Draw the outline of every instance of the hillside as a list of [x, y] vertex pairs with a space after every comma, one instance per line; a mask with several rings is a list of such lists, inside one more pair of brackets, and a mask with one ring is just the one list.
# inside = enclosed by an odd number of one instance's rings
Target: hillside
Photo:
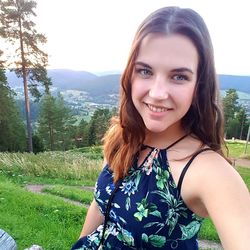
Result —
[[[106, 95], [118, 93], [119, 88], [119, 84], [120, 74], [99, 75], [98, 76], [89, 72], [83, 71], [76, 71], [64, 69], [55, 69], [51, 70], [48, 70], [48, 75], [52, 78], [53, 86], [61, 90], [74, 89], [89, 92], [90, 95]], [[233, 88], [240, 92], [250, 94], [250, 76], [221, 75], [219, 75], [220, 89], [222, 90], [226, 90], [230, 88]], [[22, 86], [22, 81], [16, 77], [14, 73], [7, 72], [7, 76], [9, 83], [11, 87], [17, 87]]]
[[240, 92], [244, 92], [250, 94], [250, 76], [245, 76], [227, 75], [219, 75], [220, 87], [221, 90], [224, 90], [232, 88], [235, 89]]
[[[89, 84], [89, 82], [99, 78], [99, 77], [94, 74], [91, 73], [86, 71], [77, 71], [65, 69], [50, 69], [52, 70], [48, 70], [48, 75], [52, 80], [53, 86], [58, 88], [62, 90], [71, 89], [84, 89], [84, 86]], [[16, 77], [15, 73], [11, 72], [6, 72], [6, 73], [10, 87], [14, 88], [16, 87], [23, 86], [22, 81], [22, 80]]]

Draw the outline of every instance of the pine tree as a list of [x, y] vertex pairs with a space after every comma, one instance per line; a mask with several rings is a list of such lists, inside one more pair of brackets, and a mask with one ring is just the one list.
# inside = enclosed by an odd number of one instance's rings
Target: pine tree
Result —
[[54, 150], [55, 144], [55, 129], [56, 113], [55, 98], [49, 94], [47, 94], [42, 98], [41, 103], [40, 111], [38, 121], [39, 125], [38, 126], [38, 133], [40, 137], [44, 139], [45, 147], [50, 149], [51, 151]]
[[89, 145], [89, 127], [89, 123], [83, 119], [82, 119], [77, 127], [76, 133], [75, 136], [76, 145], [79, 149], [79, 147], [84, 147]]
[[241, 105], [238, 102], [238, 95], [235, 89], [228, 89], [224, 98], [223, 99], [223, 104], [225, 123], [225, 130], [227, 139], [232, 137], [241, 139], [247, 136], [248, 125], [247, 116], [247, 112], [245, 108]]
[[5, 74], [5, 70], [2, 68], [0, 68], [0, 104], [1, 102], [0, 109], [0, 151], [23, 151], [27, 148], [25, 147], [26, 141], [24, 125], [20, 117], [13, 95], [14, 95], [13, 91], [9, 88]]
[[228, 89], [224, 98], [223, 99], [223, 108], [224, 112], [225, 128], [226, 136], [229, 137], [233, 136], [231, 135], [237, 133], [236, 131], [237, 129], [237, 121], [235, 121], [236, 112], [238, 111], [238, 95], [235, 89]]
[[37, 45], [46, 43], [46, 37], [42, 34], [38, 33], [35, 27], [35, 23], [30, 19], [36, 15], [34, 11], [36, 7], [36, 2], [31, 0], [0, 0], [0, 35], [6, 42], [11, 44], [12, 52], [11, 59], [7, 62], [9, 68], [13, 68], [18, 77], [22, 77], [24, 86], [25, 104], [29, 148], [30, 153], [33, 149], [32, 144], [32, 135], [30, 114], [30, 110], [28, 90], [30, 91], [32, 95], [39, 99], [41, 95], [37, 87], [40, 82], [45, 88], [45, 92], [48, 93], [51, 80], [47, 75], [46, 67], [47, 65], [47, 54], [42, 51]]
[[103, 137], [105, 133], [108, 128], [110, 121], [111, 118], [113, 113], [108, 110], [110, 109], [97, 109], [94, 113], [91, 119], [89, 127], [89, 145], [99, 145], [101, 144], [101, 140]]
[[60, 93], [57, 95], [56, 102], [56, 110], [57, 117], [56, 121], [57, 141], [61, 143], [57, 147], [62, 150], [66, 150], [72, 147], [74, 143], [73, 139], [74, 137], [74, 130], [75, 132], [74, 125], [76, 121], [76, 120], [73, 116], [71, 111], [69, 107], [67, 107], [64, 100], [62, 95]]
[[72, 115], [70, 109], [65, 105], [63, 97], [59, 94], [56, 98], [50, 95], [52, 94], [47, 94], [42, 98], [40, 112], [38, 122], [39, 123], [38, 128], [38, 133], [40, 137], [44, 139], [45, 146], [51, 150], [66, 150], [70, 148], [73, 143], [72, 139], [74, 138], [74, 131], [72, 127], [75, 122], [75, 120]]
[[238, 120], [239, 124], [239, 137], [240, 141], [244, 136], [246, 139], [248, 126], [247, 117], [247, 112], [245, 107], [241, 106], [240, 105], [239, 110], [236, 115], [236, 119]]

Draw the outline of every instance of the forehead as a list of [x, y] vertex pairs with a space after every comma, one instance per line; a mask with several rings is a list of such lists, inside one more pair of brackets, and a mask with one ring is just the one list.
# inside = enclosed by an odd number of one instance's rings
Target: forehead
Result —
[[154, 67], [160, 66], [172, 68], [186, 67], [191, 69], [193, 72], [197, 72], [198, 62], [198, 52], [192, 41], [187, 37], [183, 35], [175, 34], [168, 35], [160, 34], [148, 34], [142, 41], [140, 46], [138, 55], [135, 61], [141, 61], [150, 65]]

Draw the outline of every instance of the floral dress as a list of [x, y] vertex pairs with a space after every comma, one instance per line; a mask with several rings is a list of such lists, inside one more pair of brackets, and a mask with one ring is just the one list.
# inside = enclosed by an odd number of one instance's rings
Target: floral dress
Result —
[[[167, 158], [167, 149], [162, 149], [152, 148], [142, 164], [138, 167], [136, 159], [130, 170], [128, 176], [123, 179], [113, 198], [109, 214], [109, 218], [105, 232], [104, 237], [103, 249], [150, 249], [154, 250], [159, 249], [198, 250], [197, 235], [201, 226], [202, 219], [193, 213], [186, 205], [180, 195], [180, 187], [176, 185], [171, 174]], [[113, 175], [106, 164], [97, 181], [94, 195], [97, 203], [102, 214], [105, 214], [105, 210], [110, 196], [115, 187], [113, 180]], [[79, 240], [72, 249], [98, 249], [104, 225], [100, 225], [95, 231]]]

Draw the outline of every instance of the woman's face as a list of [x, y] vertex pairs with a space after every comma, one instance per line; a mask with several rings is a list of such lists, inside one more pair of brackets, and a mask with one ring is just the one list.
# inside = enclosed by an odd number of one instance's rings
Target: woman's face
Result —
[[135, 107], [141, 116], [148, 132], [157, 133], [165, 132], [170, 128], [180, 129], [181, 120], [190, 108], [192, 101], [197, 78], [198, 59], [198, 54], [197, 50], [190, 39], [182, 35], [174, 34], [170, 35], [154, 34], [149, 34], [142, 40], [137, 59], [136, 57], [132, 78], [132, 100]]

